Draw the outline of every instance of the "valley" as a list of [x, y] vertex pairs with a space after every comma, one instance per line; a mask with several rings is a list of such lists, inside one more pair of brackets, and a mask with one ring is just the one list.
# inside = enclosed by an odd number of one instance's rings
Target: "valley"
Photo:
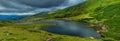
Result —
[[[66, 8], [61, 10], [46, 12], [39, 13], [34, 15], [23, 17], [18, 17], [18, 20], [5, 21], [1, 20], [0, 23], [0, 41], [120, 41], [120, 21], [119, 23], [120, 19], [119, 20], [120, 16], [120, 0], [87, 0], [85, 1], [80, 3], [80, 4]], [[100, 34], [100, 37], [102, 38], [96, 39], [96, 38], [91, 36], [89, 37], [84, 38], [80, 36], [84, 33], [83, 32], [86, 34], [89, 29], [89, 28], [95, 30], [93, 32]], [[63, 20], [61, 21], [53, 21], [52, 23], [56, 23], [54, 24], [58, 26], [52, 26], [51, 22], [43, 23], [38, 24], [40, 23], [39, 22], [45, 21], [47, 20]], [[84, 27], [80, 28], [78, 27], [82, 27], [77, 23], [82, 23], [82, 25], [85, 24], [88, 28]], [[94, 34], [89, 32], [88, 36], [89, 35], [93, 35], [94, 37]], [[47, 29], [43, 30], [40, 29], [45, 28], [47, 27]], [[57, 29], [60, 32], [56, 33]], [[83, 28], [87, 28], [85, 29], [83, 31]], [[74, 33], [79, 33], [77, 34], [72, 34]], [[79, 35], [77, 36], [72, 36], [74, 35]], [[69, 32], [70, 30], [70, 33], [65, 33], [68, 32]], [[82, 34], [80, 33], [78, 32], [82, 32]], [[73, 22], [68, 22], [70, 21], [71, 21]], [[70, 29], [71, 26], [72, 29]], [[74, 27], [75, 30], [73, 30]], [[8, 17], [7, 20], [9, 19]], [[60, 29], [63, 28], [65, 29]], [[74, 31], [76, 32], [71, 32]], [[0, 17], [2, 17], [1, 15]], [[17, 18], [16, 16], [15, 18]], [[66, 20], [67, 22], [65, 22]], [[68, 28], [66, 28], [67, 26]], [[17, 23], [19, 24], [16, 24]], [[63, 34], [64, 33], [66, 34]]]

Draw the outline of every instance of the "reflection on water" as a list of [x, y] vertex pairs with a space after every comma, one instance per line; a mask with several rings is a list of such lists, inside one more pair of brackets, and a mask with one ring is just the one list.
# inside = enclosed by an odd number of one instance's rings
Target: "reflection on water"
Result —
[[[47, 20], [49, 21], [36, 22], [28, 22], [23, 24], [28, 24], [26, 23], [31, 24], [40, 24], [44, 23], [51, 24], [55, 24], [57, 25], [49, 26], [41, 29], [52, 33], [58, 34], [65, 35], [78, 36], [87, 38], [94, 37], [92, 38], [97, 38], [97, 39], [101, 38], [101, 35], [97, 33], [94, 29], [88, 27], [78, 22], [69, 21], [57, 20]], [[21, 24], [23, 23], [18, 23]]]

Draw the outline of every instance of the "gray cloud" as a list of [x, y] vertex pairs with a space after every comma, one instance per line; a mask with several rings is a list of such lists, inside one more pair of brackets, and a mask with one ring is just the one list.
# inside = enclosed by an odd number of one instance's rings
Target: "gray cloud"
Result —
[[26, 13], [27, 15], [28, 12], [35, 13], [48, 11], [52, 11], [65, 8], [69, 6], [71, 6], [79, 3], [83, 1], [84, 0], [0, 0], [0, 14], [7, 13], [11, 13], [9, 14], [13, 13], [17, 13], [15, 14], [19, 13], [23, 14], [21, 13]]
[[42, 8], [46, 8], [56, 6], [58, 6], [65, 2], [67, 0], [52, 0], [54, 1], [48, 0], [21, 0], [18, 2], [20, 2], [27, 5], [38, 7]]

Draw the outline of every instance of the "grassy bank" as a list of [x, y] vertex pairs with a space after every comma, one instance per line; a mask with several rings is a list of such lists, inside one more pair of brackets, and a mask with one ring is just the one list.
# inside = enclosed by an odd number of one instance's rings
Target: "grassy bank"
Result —
[[23, 24], [25, 25], [21, 24], [23, 25], [16, 25], [6, 26], [0, 27], [0, 41], [46, 41], [50, 40], [55, 41], [101, 41], [98, 39], [94, 39], [86, 38], [82, 38], [74, 36], [61, 35], [57, 34], [50, 33], [42, 30], [36, 30], [36, 28], [41, 28], [45, 26], [49, 26], [46, 24]]
[[105, 36], [103, 37], [105, 38], [100, 39], [96, 39], [84, 38], [72, 36], [62, 35], [54, 34], [46, 32], [42, 30], [34, 30], [32, 29], [39, 28], [46, 26], [48, 25], [39, 24], [35, 24], [19, 25], [15, 25], [5, 26], [0, 24], [3, 27], [0, 27], [0, 31], [1, 31], [0, 33], [1, 37], [0, 35], [0, 40], [4, 40], [9, 41], [7, 40], [14, 41], [44, 41], [48, 40], [59, 41], [119, 41], [120, 39], [120, 21], [119, 23], [120, 19], [119, 20], [120, 16], [120, 0], [86, 0], [86, 1], [74, 6], [67, 8], [63, 10], [59, 10], [54, 12], [45, 12], [31, 16], [26, 17], [25, 19], [19, 20], [19, 22], [32, 21], [39, 21], [43, 20], [56, 19], [71, 20], [75, 21], [84, 22], [90, 25], [92, 25], [92, 27], [96, 29]]
[[[59, 10], [54, 12], [46, 12], [39, 14], [31, 16], [26, 18], [25, 20], [32, 19], [36, 19], [35, 20], [36, 21], [38, 21], [42, 18], [47, 19], [56, 19], [61, 18], [67, 20], [71, 20], [83, 22], [90, 24], [90, 25], [93, 24], [95, 25], [94, 28], [100, 29], [98, 28], [105, 29], [106, 29], [106, 31], [102, 30], [104, 31], [100, 30], [101, 33], [105, 35], [106, 38], [112, 38], [118, 40], [120, 39], [120, 32], [119, 34], [120, 30], [119, 31], [120, 27], [120, 21], [119, 23], [120, 19], [119, 21], [120, 15], [120, 11], [119, 13], [120, 9], [120, 1], [118, 0], [88, 0], [84, 2], [82, 2], [82, 3], [75, 6], [70, 7], [63, 10]], [[32, 20], [33, 22], [34, 20]], [[103, 27], [105, 28], [102, 28]]]

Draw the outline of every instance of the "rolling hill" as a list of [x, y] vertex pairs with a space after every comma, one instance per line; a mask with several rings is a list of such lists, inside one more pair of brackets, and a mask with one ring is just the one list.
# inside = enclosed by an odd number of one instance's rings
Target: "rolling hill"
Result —
[[[120, 23], [119, 21], [120, 21], [119, 17], [120, 19], [120, 11], [119, 13], [120, 9], [120, 0], [86, 0], [86, 1], [74, 6], [67, 8], [63, 10], [60, 10], [52, 12], [45, 12], [41, 13], [31, 16], [29, 16], [22, 20], [23, 21], [28, 21], [26, 20], [34, 21], [38, 21], [44, 19], [59, 19], [70, 20], [84, 22], [90, 24], [94, 24], [95, 25], [94, 28], [99, 28], [104, 29], [99, 31], [107, 38], [110, 38], [118, 40], [120, 40], [120, 25], [119, 27]], [[102, 28], [104, 26], [107, 28]], [[106, 31], [103, 30], [106, 29]], [[98, 26], [101, 25], [103, 26]]]
[[[55, 34], [51, 33], [41, 30], [34, 30], [32, 29], [41, 28], [45, 26], [48, 26], [48, 24], [23, 24], [17, 25], [19, 24], [14, 24], [13, 25], [14, 21], [13, 23], [8, 21], [9, 22], [3, 21], [1, 19], [0, 24], [0, 41], [47, 41], [46, 39], [50, 40], [51, 38], [54, 41], [119, 41], [120, 39], [120, 21], [119, 23], [120, 19], [120, 0], [86, 0], [86, 1], [74, 6], [69, 7], [65, 9], [51, 12], [45, 12], [30, 16], [28, 16], [23, 19], [16, 21], [15, 22], [33, 22], [33, 21], [35, 22], [43, 20], [55, 19], [70, 20], [75, 21], [82, 22], [93, 28], [99, 33], [100, 33], [103, 38], [99, 39], [95, 39], [91, 37], [92, 38], [83, 38], [74, 36], [62, 35]], [[20, 18], [22, 17], [18, 17], [16, 18]], [[11, 15], [10, 17], [12, 17]], [[7, 19], [9, 19], [8, 17]], [[14, 20], [14, 17], [13, 18]]]

